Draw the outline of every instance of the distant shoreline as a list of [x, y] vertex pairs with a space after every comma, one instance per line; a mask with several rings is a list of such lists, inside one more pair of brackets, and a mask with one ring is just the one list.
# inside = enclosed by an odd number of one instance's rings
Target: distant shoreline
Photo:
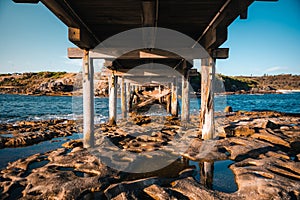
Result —
[[[55, 72], [37, 72], [39, 73], [7, 74], [0, 74], [0, 94], [17, 94], [39, 96], [80, 96], [82, 93], [82, 77], [77, 73]], [[227, 76], [217, 73], [215, 82], [216, 88], [215, 93], [222, 93], [226, 95], [239, 94], [258, 94], [281, 93], [300, 92], [300, 75], [295, 75], [287, 74], [272, 76], [263, 76], [259, 77], [255, 76]], [[96, 97], [108, 97], [109, 86], [108, 81], [109, 73], [105, 70], [100, 74], [96, 74], [95, 84], [94, 86], [95, 90], [94, 93]], [[192, 94], [193, 90], [198, 97], [200, 95], [201, 85], [201, 75], [196, 70], [190, 78], [190, 83], [192, 87], [191, 92]]]

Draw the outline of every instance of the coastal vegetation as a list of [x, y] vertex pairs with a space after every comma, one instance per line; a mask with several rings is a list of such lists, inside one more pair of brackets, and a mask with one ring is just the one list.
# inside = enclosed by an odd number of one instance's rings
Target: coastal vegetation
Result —
[[[80, 93], [81, 87], [81, 80], [77, 73], [57, 72], [53, 72], [45, 71], [47, 72], [29, 73], [0, 74], [0, 93], [5, 94], [16, 94], [39, 95], [71, 95]], [[280, 89], [289, 90], [300, 90], [300, 75], [285, 74], [277, 75], [251, 76], [228, 76], [221, 74], [217, 74], [216, 79], [216, 84], [217, 92], [238, 93], [273, 93]], [[108, 79], [107, 75], [96, 74], [97, 76], [95, 82], [96, 83], [95, 90], [95, 96], [108, 96]], [[198, 72], [190, 76], [190, 83], [194, 91], [200, 92], [201, 84], [201, 76]]]

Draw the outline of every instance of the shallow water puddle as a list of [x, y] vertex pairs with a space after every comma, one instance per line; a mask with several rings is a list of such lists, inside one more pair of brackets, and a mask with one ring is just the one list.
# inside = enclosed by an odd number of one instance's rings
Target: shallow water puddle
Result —
[[[216, 190], [223, 192], [230, 193], [236, 192], [238, 188], [235, 181], [235, 177], [231, 169], [229, 169], [229, 166], [235, 162], [231, 160], [223, 160], [221, 161], [216, 161], [207, 165], [204, 164], [204, 162], [189, 161], [189, 165], [194, 165], [196, 168], [196, 173], [194, 177], [199, 183], [203, 184], [207, 187], [211, 189]], [[210, 169], [205, 170], [202, 168], [210, 166]], [[206, 171], [206, 173], [203, 172]]]

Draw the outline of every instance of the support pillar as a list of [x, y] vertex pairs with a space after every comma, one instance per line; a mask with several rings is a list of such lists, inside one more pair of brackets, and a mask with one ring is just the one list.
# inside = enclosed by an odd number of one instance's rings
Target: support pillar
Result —
[[124, 78], [125, 77], [122, 77], [121, 88], [121, 104], [122, 118], [125, 119], [127, 118], [127, 110], [126, 95], [126, 84]]
[[207, 139], [213, 139], [214, 135], [214, 103], [214, 93], [213, 89], [214, 85], [215, 69], [215, 62], [216, 61], [211, 58], [201, 59], [201, 103], [200, 124], [200, 129], [202, 129], [202, 139], [206, 140]]
[[88, 50], [84, 50], [83, 65], [83, 131], [84, 137], [83, 141], [85, 149], [86, 148], [93, 147], [94, 145], [94, 86], [94, 80], [93, 82], [94, 77], [93, 60], [89, 58], [89, 52]]
[[199, 162], [200, 174], [200, 183], [204, 186], [209, 189], [212, 189], [213, 180], [214, 164], [213, 162]]
[[189, 71], [186, 64], [186, 61], [183, 62], [183, 67], [184, 73], [182, 77], [182, 102], [181, 117], [181, 121], [184, 122], [188, 122], [189, 118], [189, 110], [190, 112], [189, 105]]
[[178, 114], [178, 106], [177, 108], [178, 103], [177, 100], [178, 102], [177, 97], [177, 77], [175, 77], [172, 83], [171, 88], [171, 112], [172, 116], [176, 116], [177, 118]]
[[[161, 85], [159, 85], [158, 90], [159, 96], [162, 92], [162, 90]], [[163, 101], [161, 96], [159, 99], [159, 103], [162, 103]]]
[[117, 81], [118, 83], [117, 79], [118, 77], [113, 74], [112, 74], [110, 78], [109, 87], [109, 125], [116, 125], [117, 115]]
[[131, 105], [130, 101], [131, 95], [131, 87], [129, 82], [127, 82], [126, 85], [126, 105], [128, 113], [131, 112]]

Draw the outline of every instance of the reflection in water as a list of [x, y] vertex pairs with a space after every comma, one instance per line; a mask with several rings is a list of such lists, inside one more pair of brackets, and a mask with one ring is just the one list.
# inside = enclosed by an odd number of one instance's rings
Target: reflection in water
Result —
[[214, 162], [199, 162], [200, 174], [200, 183], [204, 186], [209, 189], [212, 189], [213, 187], [213, 182], [214, 166]]
[[190, 166], [191, 165], [195, 165], [197, 172], [194, 177], [201, 184], [209, 189], [216, 190], [223, 192], [230, 193], [236, 192], [238, 188], [235, 181], [235, 177], [229, 166], [235, 162], [231, 160], [222, 160], [220, 161], [210, 162], [206, 162], [202, 161], [202, 162], [189, 161]]

